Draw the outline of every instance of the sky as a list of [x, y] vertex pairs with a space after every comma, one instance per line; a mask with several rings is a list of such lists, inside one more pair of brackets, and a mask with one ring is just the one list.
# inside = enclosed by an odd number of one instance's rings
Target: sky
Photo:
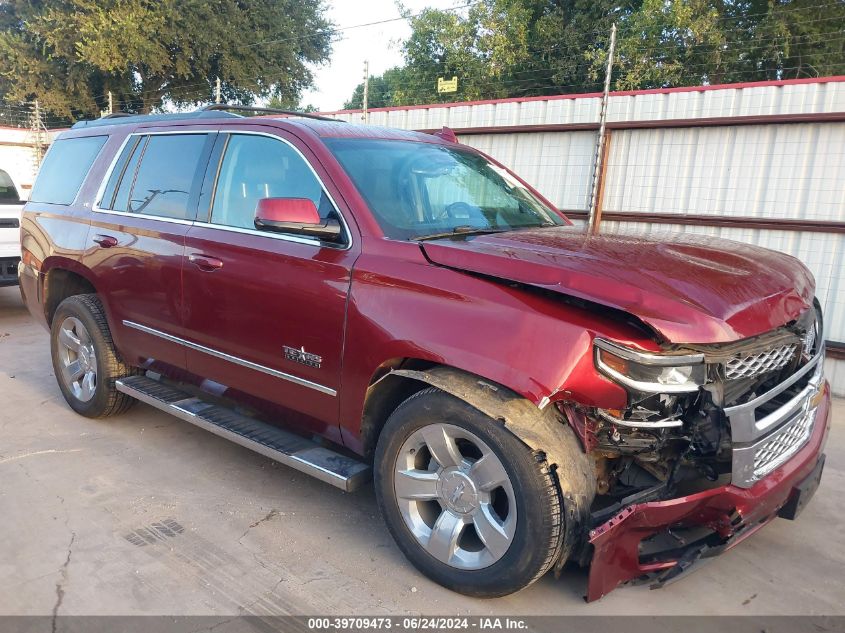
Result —
[[[410, 36], [411, 31], [406, 20], [399, 20], [385, 24], [352, 29], [338, 33], [343, 39], [334, 44], [331, 61], [315, 70], [315, 88], [304, 93], [301, 101], [302, 105], [313, 105], [322, 111], [332, 111], [340, 109], [351, 96], [356, 86], [363, 81], [365, 60], [369, 61], [370, 75], [379, 75], [389, 68], [403, 63], [398, 41]], [[395, 0], [329, 0], [327, 16], [340, 28], [400, 17]], [[466, 4], [466, 0], [402, 0], [403, 6], [415, 14], [428, 7], [442, 9]]]

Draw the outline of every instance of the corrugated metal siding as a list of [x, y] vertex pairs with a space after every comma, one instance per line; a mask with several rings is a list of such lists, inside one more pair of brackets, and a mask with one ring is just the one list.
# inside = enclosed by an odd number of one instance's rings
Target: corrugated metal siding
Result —
[[[837, 80], [780, 85], [747, 85], [662, 92], [645, 91], [630, 93], [611, 93], [608, 105], [608, 122], [680, 120], [706, 118], [833, 113], [845, 111], [845, 81]], [[520, 101], [506, 100], [473, 104], [453, 104], [370, 110], [369, 124], [411, 129], [438, 129], [443, 126], [458, 128], [561, 124], [586, 124], [598, 122], [600, 98], [594, 94], [582, 96], [572, 95]], [[333, 114], [338, 118], [357, 123], [361, 122], [361, 112], [341, 112]]]
[[839, 396], [845, 396], [845, 361], [839, 360], [827, 359], [825, 363], [825, 376], [830, 383], [832, 394]]
[[610, 98], [608, 109], [608, 120], [613, 122], [622, 121], [665, 120], [699, 118], [841, 112], [845, 103], [845, 83], [838, 81], [792, 84], [777, 86], [747, 86], [736, 88], [726, 87], [717, 89], [674, 92], [616, 95]]
[[764, 218], [845, 221], [845, 122], [791, 124], [620, 130], [614, 131], [611, 137], [603, 208], [607, 211], [637, 211], [655, 213], [747, 216]]
[[[438, 129], [444, 126], [455, 128], [514, 126], [523, 125], [541, 125], [551, 122], [557, 124], [590, 124], [595, 122], [599, 115], [600, 100], [594, 97], [551, 100], [540, 100], [521, 102], [505, 102], [474, 105], [456, 105], [448, 107], [414, 108], [370, 111], [368, 124], [410, 129]], [[355, 123], [361, 123], [361, 115], [357, 113], [340, 113], [333, 116]]]
[[508, 166], [560, 208], [574, 210], [587, 210], [589, 199], [596, 133], [588, 131], [581, 132], [490, 135], [466, 135], [459, 138], [460, 142], [479, 149]]

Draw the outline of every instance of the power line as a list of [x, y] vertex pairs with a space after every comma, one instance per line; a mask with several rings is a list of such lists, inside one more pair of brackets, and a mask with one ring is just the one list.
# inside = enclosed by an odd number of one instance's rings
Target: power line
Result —
[[[331, 34], [362, 28], [377, 26], [390, 23], [412, 19], [423, 15], [432, 9], [425, 9], [415, 14], [409, 14], [397, 17], [343, 27], [314, 32], [310, 34], [279, 39], [260, 41], [244, 47], [252, 47], [270, 44], [281, 43], [312, 37], [316, 35]], [[437, 11], [450, 12], [465, 9], [484, 2], [486, 0], [473, 0], [475, 1], [457, 6], [439, 10]]]

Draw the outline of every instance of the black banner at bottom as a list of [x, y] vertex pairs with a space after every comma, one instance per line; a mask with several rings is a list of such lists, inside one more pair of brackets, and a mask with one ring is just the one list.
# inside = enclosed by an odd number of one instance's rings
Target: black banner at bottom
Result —
[[330, 633], [382, 631], [439, 633], [449, 631], [504, 631], [534, 633], [834, 633], [845, 633], [845, 616], [528, 616], [430, 616], [410, 615], [388, 616], [273, 616], [237, 615], [224, 616], [0, 616], [0, 633], [252, 633], [299, 632]]

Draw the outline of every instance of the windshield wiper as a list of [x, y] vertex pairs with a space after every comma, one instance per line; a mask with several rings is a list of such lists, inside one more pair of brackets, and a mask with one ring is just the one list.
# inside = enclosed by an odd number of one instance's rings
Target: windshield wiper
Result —
[[454, 227], [450, 232], [437, 233], [428, 235], [413, 237], [412, 240], [417, 241], [421, 241], [467, 235], [478, 235], [500, 233], [507, 232], [513, 229], [489, 228], [479, 228], [466, 225]]

